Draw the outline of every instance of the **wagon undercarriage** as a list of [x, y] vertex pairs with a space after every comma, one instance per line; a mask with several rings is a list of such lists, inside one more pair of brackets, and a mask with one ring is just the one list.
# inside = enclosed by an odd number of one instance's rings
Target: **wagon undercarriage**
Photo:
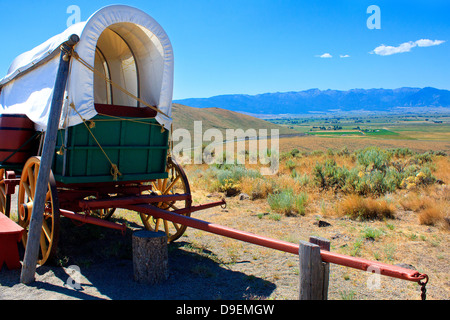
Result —
[[[139, 214], [144, 227], [148, 230], [165, 232], [169, 242], [177, 240], [186, 231], [186, 226], [178, 223], [154, 217], [151, 213], [158, 209], [189, 217], [193, 212], [225, 204], [225, 200], [202, 205], [192, 206], [192, 197], [190, 192], [189, 183], [183, 170], [176, 162], [169, 157], [167, 163], [168, 178], [149, 181], [136, 181], [123, 184], [105, 184], [71, 185], [57, 183], [51, 173], [47, 192], [40, 244], [39, 264], [43, 264], [55, 256], [60, 234], [60, 216], [84, 223], [92, 224], [125, 232], [127, 226], [110, 221], [109, 220], [117, 208], [128, 209], [132, 206], [140, 205], [145, 207], [145, 210], [134, 210]], [[3, 208], [3, 212], [8, 216], [11, 203], [10, 195], [14, 193], [16, 184], [18, 187], [18, 224], [25, 229], [22, 241], [26, 247], [28, 236], [27, 232], [30, 222], [34, 199], [37, 175], [39, 171], [40, 157], [31, 157], [24, 166], [20, 179], [16, 178], [15, 171], [7, 171], [7, 175], [3, 174], [0, 183], [0, 202]]]

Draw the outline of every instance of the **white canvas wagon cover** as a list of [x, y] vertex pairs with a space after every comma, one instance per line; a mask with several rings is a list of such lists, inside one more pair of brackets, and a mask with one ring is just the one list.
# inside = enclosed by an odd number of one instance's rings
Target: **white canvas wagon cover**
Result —
[[[113, 5], [101, 9], [92, 15], [87, 21], [74, 24], [62, 33], [53, 37], [37, 47], [17, 57], [10, 66], [7, 76], [0, 80], [0, 114], [26, 114], [36, 125], [36, 130], [46, 130], [47, 123], [60, 57], [60, 45], [68, 39], [70, 35], [75, 34], [81, 39], [74, 49], [78, 55], [91, 69], [76, 59], [72, 59], [68, 79], [60, 124], [60, 128], [83, 123], [81, 117], [87, 120], [97, 115], [94, 103], [147, 107], [133, 97], [138, 97], [147, 104], [159, 108], [156, 120], [166, 128], [170, 128], [173, 87], [173, 51], [169, 38], [163, 29], [152, 17], [138, 9], [122, 5]], [[126, 92], [110, 85], [107, 78]], [[69, 106], [75, 107], [76, 111]], [[93, 72], [93, 68], [98, 72]]]

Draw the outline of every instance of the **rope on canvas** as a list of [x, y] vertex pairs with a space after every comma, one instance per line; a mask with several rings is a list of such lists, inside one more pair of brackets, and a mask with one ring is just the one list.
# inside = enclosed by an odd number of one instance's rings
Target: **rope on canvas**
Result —
[[96, 75], [104, 79], [105, 81], [124, 93], [134, 99], [146, 106], [168, 118], [171, 119], [171, 117], [166, 114], [159, 109], [147, 103], [138, 97], [134, 95], [125, 89], [108, 78], [103, 74], [88, 64], [85, 60], [80, 57], [76, 51], [73, 51], [72, 54], [73, 57], [84, 66], [90, 70]]

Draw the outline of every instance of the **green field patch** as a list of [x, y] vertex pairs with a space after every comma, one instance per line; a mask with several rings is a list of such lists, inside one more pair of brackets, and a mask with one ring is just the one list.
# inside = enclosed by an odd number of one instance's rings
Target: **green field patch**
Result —
[[323, 135], [341, 136], [345, 136], [349, 135], [356, 136], [362, 136], [365, 134], [359, 131], [321, 131], [319, 132], [308, 132], [309, 134], [314, 135], [318, 135], [325, 136]]
[[399, 133], [385, 129], [370, 129], [372, 130], [367, 130], [363, 132], [368, 136], [398, 136], [399, 134]]

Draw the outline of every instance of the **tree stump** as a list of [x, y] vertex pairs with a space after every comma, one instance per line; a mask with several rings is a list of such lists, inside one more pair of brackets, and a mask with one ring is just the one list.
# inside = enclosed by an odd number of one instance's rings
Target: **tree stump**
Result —
[[144, 230], [133, 232], [132, 240], [133, 260], [134, 280], [140, 283], [144, 283], [152, 285], [158, 284], [168, 279], [168, 260], [167, 237], [164, 232], [155, 232]]

